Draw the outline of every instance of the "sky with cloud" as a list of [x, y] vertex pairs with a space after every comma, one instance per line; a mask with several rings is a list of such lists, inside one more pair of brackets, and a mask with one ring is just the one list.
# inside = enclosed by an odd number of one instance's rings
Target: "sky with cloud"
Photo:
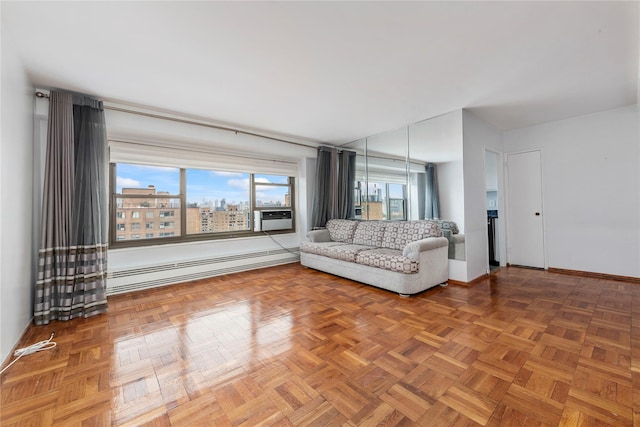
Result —
[[[227, 204], [235, 204], [249, 201], [250, 195], [250, 178], [248, 173], [188, 169], [186, 174], [187, 182], [187, 203], [207, 204], [216, 200], [225, 199]], [[160, 167], [124, 164], [117, 164], [117, 175], [116, 180], [117, 192], [121, 193], [123, 188], [146, 188], [153, 184], [158, 192], [166, 191], [172, 194], [179, 194], [179, 168]], [[284, 203], [284, 195], [287, 191], [286, 187], [267, 185], [273, 183], [287, 184], [287, 177], [259, 174], [255, 174], [257, 200], [267, 203], [278, 202]]]

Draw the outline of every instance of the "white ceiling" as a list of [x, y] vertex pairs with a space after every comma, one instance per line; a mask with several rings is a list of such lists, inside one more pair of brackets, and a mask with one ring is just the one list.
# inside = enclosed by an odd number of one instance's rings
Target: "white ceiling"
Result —
[[500, 130], [513, 129], [636, 103], [638, 98], [639, 2], [131, 2], [2, 2], [2, 43], [15, 45], [36, 88], [61, 88], [95, 95], [106, 100], [172, 112], [306, 140], [339, 144], [466, 107]]

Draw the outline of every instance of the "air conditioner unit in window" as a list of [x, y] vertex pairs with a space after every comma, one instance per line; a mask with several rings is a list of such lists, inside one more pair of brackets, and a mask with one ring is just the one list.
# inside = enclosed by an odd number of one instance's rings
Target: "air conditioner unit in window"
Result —
[[259, 220], [260, 228], [255, 231], [263, 230], [264, 231], [287, 230], [292, 229], [292, 210], [262, 210], [259, 213], [260, 222]]

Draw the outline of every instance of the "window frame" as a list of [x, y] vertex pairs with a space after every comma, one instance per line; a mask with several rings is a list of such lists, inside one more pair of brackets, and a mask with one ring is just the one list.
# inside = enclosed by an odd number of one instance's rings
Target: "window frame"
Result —
[[[354, 213], [356, 208], [360, 208], [362, 213], [360, 220], [365, 221], [379, 220], [388, 221], [406, 221], [408, 216], [407, 208], [408, 206], [407, 185], [403, 183], [394, 183], [383, 180], [372, 181], [355, 179], [354, 191], [355, 195], [354, 200]], [[383, 214], [383, 219], [371, 219], [370, 216], [371, 211], [370, 208], [372, 202], [369, 199], [370, 194], [368, 189], [370, 184], [379, 184], [384, 187], [384, 202], [382, 202]], [[403, 218], [391, 218], [391, 210], [392, 202], [402, 202], [402, 206]], [[403, 198], [390, 198], [390, 185], [402, 185]]]
[[[255, 230], [255, 215], [259, 216], [261, 211], [278, 210], [292, 210], [292, 225], [290, 229], [269, 231], [268, 234], [290, 234], [296, 232], [295, 209], [295, 177], [286, 173], [282, 174], [274, 173], [265, 174], [260, 172], [242, 172], [249, 174], [250, 185], [249, 198], [249, 230], [241, 230], [204, 232], [193, 234], [187, 234], [187, 193], [186, 170], [191, 169], [201, 169], [205, 168], [176, 167], [179, 171], [179, 182], [180, 194], [156, 194], [152, 195], [126, 194], [117, 194], [116, 178], [117, 174], [117, 164], [141, 165], [138, 163], [121, 161], [115, 162], [111, 161], [109, 167], [109, 248], [114, 249], [201, 241], [263, 236], [267, 232]], [[172, 209], [179, 210], [180, 214], [166, 217], [160, 217], [159, 213], [152, 218], [147, 217], [146, 213], [137, 218], [141, 224], [139, 232], [146, 231], [141, 235], [159, 232], [156, 237], [124, 240], [118, 240], [116, 227], [118, 219], [122, 223], [122, 218], [117, 218], [118, 206], [117, 199], [142, 199], [146, 197], [156, 199], [178, 199], [180, 206]], [[264, 175], [283, 176], [287, 177], [287, 184], [273, 183], [258, 183], [258, 185], [289, 187], [289, 206], [256, 206], [256, 188], [255, 175]], [[180, 227], [151, 229], [147, 229], [147, 223], [154, 223], [158, 220], [171, 219], [174, 224], [179, 221]], [[164, 237], [159, 236], [164, 232], [170, 232], [179, 233], [179, 235]], [[226, 171], [223, 169], [216, 168], [204, 170], [217, 171]], [[172, 210], [167, 207], [163, 210]]]

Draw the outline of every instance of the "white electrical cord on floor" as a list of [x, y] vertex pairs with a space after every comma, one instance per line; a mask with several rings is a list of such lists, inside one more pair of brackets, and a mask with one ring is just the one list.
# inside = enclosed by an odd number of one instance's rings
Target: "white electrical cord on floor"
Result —
[[49, 350], [57, 346], [56, 342], [51, 341], [54, 336], [54, 333], [52, 333], [49, 339], [38, 342], [27, 347], [22, 348], [18, 349], [14, 352], [15, 359], [8, 365], [0, 371], [0, 375], [3, 373], [23, 356], [35, 353], [40, 351]]

